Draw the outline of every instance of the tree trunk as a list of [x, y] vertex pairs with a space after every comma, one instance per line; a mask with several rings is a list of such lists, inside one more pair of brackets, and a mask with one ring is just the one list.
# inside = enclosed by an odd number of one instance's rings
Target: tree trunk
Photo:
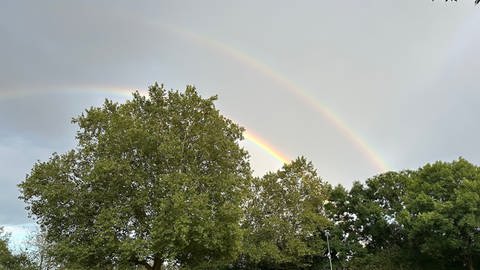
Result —
[[152, 270], [154, 269], [153, 266], [152, 266], [146, 261], [136, 261], [136, 264], [141, 265], [142, 265], [148, 270]]
[[153, 265], [152, 270], [162, 270], [163, 263], [163, 259], [162, 261], [161, 259], [156, 257], [154, 260], [154, 264]]
[[475, 269], [473, 264], [473, 260], [471, 255], [469, 255], [467, 259], [467, 266], [469, 270], [473, 270]]

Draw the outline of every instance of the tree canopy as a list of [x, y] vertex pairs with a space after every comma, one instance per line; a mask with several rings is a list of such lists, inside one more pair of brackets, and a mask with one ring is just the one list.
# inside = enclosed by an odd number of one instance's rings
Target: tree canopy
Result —
[[297, 159], [286, 165], [279, 171], [267, 174], [261, 178], [257, 178], [254, 183], [250, 201], [246, 211], [246, 253], [249, 259], [266, 269], [302, 269], [310, 267], [316, 263], [326, 260], [325, 230], [331, 225], [324, 212], [324, 204], [328, 197], [329, 186], [319, 178], [312, 164], [302, 157]]
[[409, 250], [421, 256], [415, 256], [423, 259], [418, 262], [423, 263], [422, 267], [434, 269], [461, 269], [462, 264], [470, 269], [475, 269], [474, 265], [480, 265], [480, 168], [462, 159], [450, 163], [440, 162], [428, 164], [412, 174], [408, 184], [404, 200], [405, 206], [399, 217], [399, 221], [405, 228], [409, 241]]
[[241, 246], [240, 220], [242, 213], [241, 206], [251, 174], [246, 152], [237, 144], [242, 138], [242, 128], [220, 114], [214, 105], [215, 97], [205, 99], [199, 96], [193, 87], [187, 87], [184, 93], [167, 90], [156, 84], [149, 88], [148, 97], [135, 93], [133, 99], [121, 104], [106, 100], [102, 107], [93, 107], [72, 121], [79, 126], [76, 148], [64, 154], [55, 154], [47, 161], [37, 163], [20, 187], [25, 201], [31, 214], [36, 218], [51, 245], [49, 254], [68, 268], [106, 269], [142, 265], [148, 269], [161, 269], [162, 265], [169, 264], [193, 268], [210, 268], [215, 265], [223, 265], [236, 258]]
[[349, 192], [338, 186], [332, 193], [330, 209], [331, 218], [340, 228], [344, 245], [349, 245], [350, 258], [347, 265], [352, 269], [476, 269], [480, 263], [480, 201], [480, 168], [461, 158], [450, 163], [440, 162], [429, 164], [415, 171], [392, 172], [379, 175], [367, 180], [365, 184], [355, 183]]

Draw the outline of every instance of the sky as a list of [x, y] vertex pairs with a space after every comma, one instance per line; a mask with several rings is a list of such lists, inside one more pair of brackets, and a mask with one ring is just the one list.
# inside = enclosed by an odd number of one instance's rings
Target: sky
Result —
[[379, 173], [391, 170], [415, 169], [429, 162], [440, 160], [449, 161], [461, 157], [480, 165], [480, 144], [477, 140], [480, 129], [477, 118], [480, 113], [479, 71], [480, 11], [471, 1], [452, 2], [421, 0], [303, 1], [195, 1], [48, 1], [3, 1], [0, 15], [0, 225], [12, 234], [13, 240], [18, 242], [34, 227], [24, 208], [17, 186], [23, 180], [37, 160], [44, 161], [54, 152], [62, 153], [75, 146], [75, 126], [69, 121], [91, 106], [100, 106], [106, 98], [123, 103], [135, 89], [142, 91], [155, 82], [163, 83], [167, 89], [185, 89], [185, 85], [194, 85], [203, 97], [218, 95], [217, 106], [223, 114], [247, 129], [246, 140], [241, 143], [250, 153], [250, 160], [256, 176], [280, 169], [284, 162], [302, 156], [313, 162], [320, 176], [329, 183], [350, 186], [354, 180], [363, 181]]

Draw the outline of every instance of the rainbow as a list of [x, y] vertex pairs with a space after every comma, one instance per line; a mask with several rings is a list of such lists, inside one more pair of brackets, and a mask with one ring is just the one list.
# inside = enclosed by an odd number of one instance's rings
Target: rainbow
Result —
[[[102, 85], [102, 86], [87, 84], [84, 84], [75, 86], [54, 85], [50, 86], [50, 85], [40, 87], [45, 90], [22, 90], [24, 89], [8, 90], [0, 93], [0, 100], [11, 99], [16, 99], [29, 96], [43, 94], [75, 93], [82, 94], [87, 92], [94, 93], [106, 93], [125, 96], [129, 96], [135, 91], [135, 87], [130, 87], [110, 86]], [[146, 92], [148, 91], [138, 90], [140, 94], [144, 95], [148, 93]]]
[[[47, 91], [8, 91], [0, 94], [0, 100], [3, 99], [19, 98], [29, 96], [29, 95], [51, 93], [59, 93], [64, 92], [59, 89], [69, 89], [67, 93], [82, 93], [89, 92], [96, 93], [100, 92], [103, 93], [107, 93], [129, 97], [132, 93], [134, 88], [130, 88], [111, 86], [99, 86], [86, 85], [82, 86], [77, 86], [72, 88], [57, 86], [55, 91], [51, 89]], [[288, 163], [290, 159], [284, 154], [262, 138], [254, 133], [251, 129], [246, 129], [243, 135], [246, 140], [251, 142], [263, 150], [271, 156], [280, 162], [282, 165]], [[145, 95], [148, 93], [146, 91], [137, 90], [140, 94]]]
[[238, 50], [230, 46], [213, 39], [193, 33], [181, 28], [169, 25], [157, 25], [161, 28], [185, 38], [194, 43], [213, 50], [221, 52], [254, 70], [264, 75], [280, 85], [302, 101], [315, 111], [319, 113], [360, 151], [375, 167], [378, 172], [384, 172], [390, 170], [386, 163], [361, 136], [352, 130], [347, 123], [326, 106], [317, 100], [306, 91], [279, 73], [274, 70], [269, 66], [261, 62], [244, 52]]
[[267, 142], [264, 140], [259, 136], [255, 134], [250, 130], [247, 130], [244, 134], [245, 139], [246, 139], [251, 142], [252, 142], [258, 146], [270, 155], [279, 161], [283, 164], [288, 164], [290, 159], [278, 150], [276, 149]]

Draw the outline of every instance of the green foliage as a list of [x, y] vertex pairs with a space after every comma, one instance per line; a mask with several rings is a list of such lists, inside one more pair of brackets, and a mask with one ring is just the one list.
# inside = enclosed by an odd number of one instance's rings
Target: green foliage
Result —
[[403, 196], [405, 192], [405, 185], [408, 173], [401, 173], [389, 172], [374, 177], [367, 180], [364, 185], [356, 181], [348, 193], [342, 186], [336, 187], [332, 192], [331, 200], [327, 207], [330, 217], [337, 226], [337, 236], [340, 240], [339, 244], [341, 248], [336, 258], [351, 269], [395, 269], [404, 264], [400, 257], [401, 246], [403, 245], [404, 234], [401, 224], [397, 222], [397, 217], [402, 208]]
[[404, 226], [408, 233], [409, 249], [423, 259], [418, 262], [424, 265], [434, 266], [438, 269], [462, 269], [466, 266], [471, 269], [480, 262], [480, 217], [480, 169], [463, 159], [460, 159], [451, 163], [438, 162], [433, 164], [428, 164], [413, 174], [408, 185], [408, 191], [405, 198], [405, 207], [399, 220]]
[[480, 262], [480, 190], [480, 169], [463, 159], [449, 163], [440, 162], [429, 164], [416, 171], [394, 172], [385, 173], [367, 180], [364, 186], [356, 181], [349, 192], [339, 186], [332, 191], [331, 201], [327, 206], [329, 216], [340, 229], [343, 237], [340, 242], [347, 252], [341, 252], [347, 255], [344, 259], [349, 269], [474, 269]]
[[177, 264], [185, 268], [203, 268], [223, 265], [235, 259], [240, 252], [242, 236], [239, 220], [242, 216], [241, 204], [245, 197], [251, 173], [247, 159], [247, 153], [237, 145], [242, 138], [242, 128], [220, 115], [214, 106], [215, 97], [204, 99], [199, 96], [193, 87], [187, 87], [186, 92], [166, 91], [156, 84], [149, 88], [149, 97], [143, 97], [137, 93], [123, 105], [106, 100], [102, 107], [89, 109], [83, 114], [72, 121], [79, 126], [77, 148], [64, 154], [54, 154], [47, 162], [38, 162], [24, 181], [20, 185], [22, 196], [45, 233], [45, 238], [50, 244], [49, 253], [56, 261], [69, 268], [110, 269], [143, 264], [148, 269], [158, 269], [166, 262]]
[[301, 269], [309, 266], [314, 263], [325, 259], [326, 245], [323, 239], [325, 230], [330, 224], [324, 213], [324, 204], [328, 197], [328, 186], [318, 177], [312, 164], [302, 157], [285, 166], [280, 170], [274, 173], [269, 173], [263, 177], [255, 179], [252, 192], [252, 196], [246, 211], [246, 253], [249, 260], [253, 261], [256, 265], [266, 269]]
[[17, 254], [13, 254], [10, 250], [8, 246], [9, 240], [9, 234], [5, 233], [2, 227], [0, 227], [0, 270], [38, 270], [37, 266], [31, 261], [26, 254], [22, 253]]
[[8, 235], [3, 232], [3, 228], [0, 227], [0, 269], [6, 269], [11, 268], [11, 265], [15, 263], [15, 259], [8, 247]]

